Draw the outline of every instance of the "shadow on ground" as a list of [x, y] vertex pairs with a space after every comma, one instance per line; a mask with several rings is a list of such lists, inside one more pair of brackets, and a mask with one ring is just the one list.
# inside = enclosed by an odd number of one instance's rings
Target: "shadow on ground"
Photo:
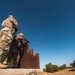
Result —
[[70, 69], [72, 70], [68, 70], [71, 71], [75, 71], [75, 69]]

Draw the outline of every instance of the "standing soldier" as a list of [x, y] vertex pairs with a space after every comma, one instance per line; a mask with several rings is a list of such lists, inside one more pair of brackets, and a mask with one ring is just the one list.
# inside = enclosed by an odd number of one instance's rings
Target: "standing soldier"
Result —
[[[14, 17], [11, 15], [9, 15], [9, 17], [5, 19], [2, 23], [2, 29], [0, 31], [0, 59], [4, 52], [5, 53], [7, 51], [13, 39], [13, 34], [15, 34], [18, 29], [18, 24]], [[1, 63], [0, 64], [0, 68], [3, 68], [8, 66]]]
[[10, 68], [19, 68], [20, 62], [21, 59], [24, 53], [24, 49], [26, 42], [25, 41], [24, 34], [22, 33], [17, 34], [19, 35], [14, 36], [12, 43], [11, 43], [8, 55], [7, 60], [7, 64], [8, 64]]

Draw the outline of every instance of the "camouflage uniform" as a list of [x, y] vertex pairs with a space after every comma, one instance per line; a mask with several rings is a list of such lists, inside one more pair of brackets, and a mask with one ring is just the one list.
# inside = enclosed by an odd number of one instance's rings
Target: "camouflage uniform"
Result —
[[13, 34], [15, 34], [18, 28], [18, 24], [14, 17], [11, 15], [9, 17], [5, 19], [2, 23], [2, 29], [0, 31], [0, 59], [2, 55], [6, 50], [8, 50], [9, 47], [13, 39]]
[[15, 36], [14, 37], [12, 43], [11, 43], [8, 55], [7, 59], [8, 57], [7, 64], [11, 65], [9, 66], [11, 67], [15, 67], [13, 68], [18, 67], [19, 67], [19, 63], [21, 59], [21, 57], [22, 57], [24, 52], [25, 42], [24, 34], [21, 33]]

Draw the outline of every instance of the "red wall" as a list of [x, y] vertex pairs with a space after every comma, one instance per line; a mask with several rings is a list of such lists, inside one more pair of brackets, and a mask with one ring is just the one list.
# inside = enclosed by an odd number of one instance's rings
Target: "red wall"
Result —
[[24, 50], [24, 54], [22, 58], [20, 64], [21, 62], [20, 67], [21, 68], [34, 69], [39, 69], [40, 68], [39, 61], [39, 54], [38, 53], [34, 54], [33, 51], [33, 49], [30, 49], [29, 51], [29, 46], [27, 45]]

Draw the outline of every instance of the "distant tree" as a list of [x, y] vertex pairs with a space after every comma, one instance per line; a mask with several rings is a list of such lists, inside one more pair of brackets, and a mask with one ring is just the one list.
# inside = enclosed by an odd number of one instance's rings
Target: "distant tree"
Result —
[[71, 62], [70, 65], [72, 68], [75, 68], [75, 60], [74, 59], [72, 64]]
[[64, 64], [60, 66], [59, 69], [61, 70], [66, 69], [66, 64]]
[[50, 63], [49, 63], [45, 65], [45, 69], [42, 69], [46, 72], [50, 72], [51, 73], [55, 72], [59, 70], [59, 67], [57, 65], [53, 65]]
[[52, 64], [50, 63], [45, 65], [46, 69], [46, 72], [48, 72], [52, 73], [53, 71]]
[[53, 72], [55, 72], [59, 70], [59, 67], [56, 65], [52, 65], [53, 69]]
[[47, 63], [49, 64], [46, 64], [44, 69], [43, 70], [43, 71], [52, 73], [58, 71], [58, 70], [62, 70], [67, 68], [66, 65], [67, 64], [64, 64], [59, 67], [56, 65], [51, 63]]

